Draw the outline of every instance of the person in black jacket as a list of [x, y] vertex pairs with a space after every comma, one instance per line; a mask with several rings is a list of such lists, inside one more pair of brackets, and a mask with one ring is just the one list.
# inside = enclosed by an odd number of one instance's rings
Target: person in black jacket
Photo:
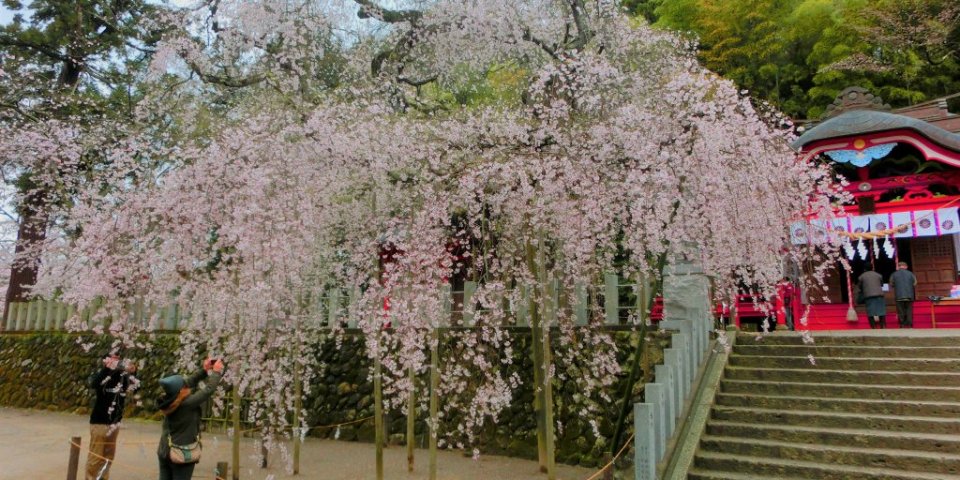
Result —
[[124, 410], [126, 397], [138, 388], [139, 382], [134, 375], [137, 369], [136, 363], [130, 359], [124, 360], [114, 353], [108, 353], [101, 358], [102, 368], [90, 375], [87, 380], [88, 386], [95, 391], [95, 399], [90, 418], [90, 445], [86, 468], [86, 480], [109, 480], [110, 467], [115, 456], [117, 439]]
[[[161, 436], [157, 452], [159, 459], [160, 473], [159, 480], [190, 480], [196, 463], [177, 464], [171, 461], [170, 456], [171, 445], [190, 445], [200, 440], [200, 426], [203, 405], [208, 401], [220, 382], [224, 366], [222, 360], [206, 359], [202, 365], [202, 370], [186, 378], [181, 375], [173, 375], [162, 378], [160, 384], [164, 393], [156, 404], [164, 415]], [[201, 380], [206, 380], [204, 388], [196, 389]]]

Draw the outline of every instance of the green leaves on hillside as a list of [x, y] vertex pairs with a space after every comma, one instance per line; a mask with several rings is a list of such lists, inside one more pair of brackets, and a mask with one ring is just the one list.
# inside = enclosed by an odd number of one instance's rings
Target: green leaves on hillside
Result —
[[855, 85], [864, 86], [896, 106], [907, 105], [960, 91], [960, 8], [947, 0], [634, 0], [623, 3], [625, 7], [662, 27], [689, 32], [700, 39], [700, 55], [707, 67], [731, 79], [758, 99], [769, 101], [795, 118], [816, 118], [843, 87]]

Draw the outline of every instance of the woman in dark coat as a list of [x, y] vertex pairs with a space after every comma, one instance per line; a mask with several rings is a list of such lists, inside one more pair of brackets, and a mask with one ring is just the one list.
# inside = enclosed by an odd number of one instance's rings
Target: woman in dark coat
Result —
[[860, 275], [858, 282], [858, 287], [864, 299], [868, 319], [871, 329], [880, 328], [885, 328], [886, 305], [882, 288], [883, 280], [882, 276], [872, 268]]
[[[208, 359], [203, 362], [203, 370], [185, 378], [181, 375], [172, 375], [159, 380], [164, 394], [158, 402], [158, 407], [164, 414], [161, 436], [158, 449], [160, 480], [190, 480], [196, 463], [180, 464], [173, 463], [170, 459], [170, 445], [189, 445], [199, 440], [202, 407], [211, 396], [220, 382], [224, 366], [222, 360], [215, 361]], [[204, 388], [194, 391], [201, 380], [206, 380]]]

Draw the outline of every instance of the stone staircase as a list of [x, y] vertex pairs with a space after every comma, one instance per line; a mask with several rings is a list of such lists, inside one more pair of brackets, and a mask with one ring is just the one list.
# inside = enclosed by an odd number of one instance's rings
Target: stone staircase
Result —
[[727, 365], [688, 478], [697, 480], [798, 479], [839, 480], [960, 480], [960, 331], [908, 331], [851, 332], [847, 335], [816, 336], [815, 345], [804, 345], [799, 335], [788, 332], [769, 335], [759, 340], [753, 335], [740, 333]]

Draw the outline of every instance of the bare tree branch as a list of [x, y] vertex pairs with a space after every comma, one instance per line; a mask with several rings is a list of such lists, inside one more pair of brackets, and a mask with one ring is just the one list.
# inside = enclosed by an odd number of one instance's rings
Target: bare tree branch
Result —
[[262, 82], [267, 78], [265, 74], [254, 74], [241, 77], [235, 77], [223, 74], [215, 74], [203, 71], [203, 68], [195, 61], [191, 60], [187, 60], [185, 55], [180, 56], [185, 59], [190, 68], [202, 81], [230, 88], [242, 88], [258, 84]]
[[360, 19], [373, 18], [388, 23], [398, 23], [407, 22], [415, 25], [422, 17], [423, 13], [418, 10], [395, 10], [387, 9], [377, 4], [370, 0], [353, 0], [361, 7], [357, 14]]
[[529, 28], [526, 28], [523, 33], [523, 40], [531, 42], [538, 46], [556, 60], [560, 60], [560, 57], [556, 50], [556, 46], [551, 46], [541, 39], [533, 35]]
[[417, 80], [410, 79], [406, 77], [402, 76], [398, 76], [397, 80], [403, 83], [416, 87], [420, 87], [429, 83], [436, 81], [438, 77], [435, 75], [429, 77]]
[[583, 0], [569, 0], [571, 11], [577, 30], [577, 38], [570, 46], [576, 50], [582, 49], [593, 38], [593, 33], [590, 28], [586, 14], [586, 9]]
[[11, 46], [30, 49], [40, 53], [54, 60], [66, 62], [73, 62], [72, 58], [48, 46], [32, 42], [24, 41], [4, 35], [0, 37], [0, 46]]

